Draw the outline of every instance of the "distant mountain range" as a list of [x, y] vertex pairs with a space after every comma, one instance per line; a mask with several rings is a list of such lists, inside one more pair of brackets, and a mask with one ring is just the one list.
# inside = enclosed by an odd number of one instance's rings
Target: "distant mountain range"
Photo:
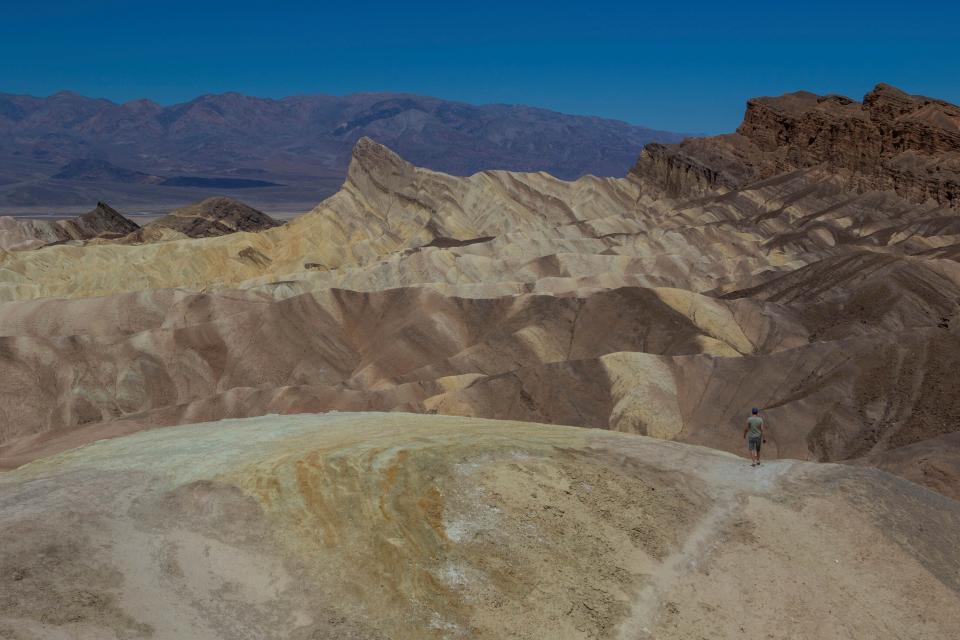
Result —
[[585, 174], [623, 176], [648, 142], [678, 142], [685, 136], [595, 117], [566, 115], [543, 109], [512, 105], [472, 105], [413, 95], [376, 93], [338, 97], [321, 95], [268, 99], [232, 93], [202, 96], [182, 104], [163, 106], [145, 99], [120, 104], [63, 91], [45, 98], [0, 93], [0, 207], [76, 206], [107, 198], [121, 207], [182, 202], [243, 188], [244, 198], [257, 203], [313, 203], [334, 192], [345, 176], [353, 146], [364, 135], [393, 148], [418, 165], [463, 176], [487, 169], [548, 172], [562, 178], [574, 178]]

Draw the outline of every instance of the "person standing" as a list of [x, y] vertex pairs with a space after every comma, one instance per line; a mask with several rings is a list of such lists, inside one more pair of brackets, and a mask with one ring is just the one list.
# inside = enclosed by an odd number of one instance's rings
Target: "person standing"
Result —
[[760, 466], [760, 458], [761, 444], [766, 442], [764, 431], [764, 420], [760, 417], [758, 408], [752, 408], [752, 414], [747, 420], [747, 424], [744, 433], [744, 437], [747, 441], [748, 446], [748, 450], [751, 456], [752, 462], [751, 466]]

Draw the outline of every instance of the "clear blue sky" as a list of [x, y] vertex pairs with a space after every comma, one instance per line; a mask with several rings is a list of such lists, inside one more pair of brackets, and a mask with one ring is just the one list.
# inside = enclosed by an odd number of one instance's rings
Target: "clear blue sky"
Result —
[[233, 91], [269, 97], [311, 93], [343, 94], [366, 91], [405, 91], [476, 103], [499, 102], [528, 104], [570, 113], [602, 115], [662, 129], [710, 133], [732, 130], [739, 122], [746, 98], [801, 89], [860, 97], [880, 80], [908, 90], [960, 103], [960, 1], [757, 1], [737, 2], [688, 0], [656, 2], [503, 2], [499, 0], [430, 2], [206, 2], [14, 1], [0, 9], [0, 91], [46, 95], [64, 89], [117, 101], [146, 97], [165, 104], [188, 100], [200, 94]]

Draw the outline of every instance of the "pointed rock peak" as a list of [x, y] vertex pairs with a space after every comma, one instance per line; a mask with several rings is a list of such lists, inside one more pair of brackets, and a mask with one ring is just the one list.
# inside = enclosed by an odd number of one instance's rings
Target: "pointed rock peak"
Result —
[[118, 216], [122, 217], [120, 213], [108, 204], [102, 201], [98, 201], [96, 207], [85, 215], [91, 215], [98, 214], [96, 215]]
[[354, 160], [359, 160], [364, 161], [368, 159], [377, 160], [384, 160], [390, 162], [405, 162], [400, 156], [384, 145], [375, 141], [365, 135], [358, 140], [353, 149], [352, 155]]
[[[864, 97], [864, 108], [869, 111], [870, 117], [876, 121], [888, 121], [908, 114], [926, 122], [930, 126], [950, 131], [950, 141], [954, 140], [953, 135], [960, 130], [960, 106], [942, 100], [921, 95], [910, 94], [896, 87], [881, 83]], [[946, 143], [950, 150], [956, 150], [957, 143], [943, 140], [937, 144]]]
[[124, 216], [119, 212], [108, 204], [102, 201], [98, 201], [96, 207], [92, 210], [80, 216], [80, 219], [86, 223], [98, 222], [113, 225], [118, 225], [119, 227], [135, 229], [140, 227], [138, 225]]
[[94, 209], [72, 220], [65, 221], [72, 230], [75, 238], [94, 237], [105, 234], [125, 234], [139, 229], [139, 225], [124, 216], [105, 202], [99, 201]]
[[911, 95], [891, 85], [879, 83], [872, 91], [865, 95], [863, 104], [873, 120], [881, 122], [889, 121], [914, 111], [930, 101], [930, 99]]
[[360, 139], [354, 147], [351, 161], [348, 171], [348, 181], [355, 181], [365, 175], [376, 177], [379, 182], [386, 180], [394, 181], [399, 177], [409, 176], [414, 172], [415, 167], [385, 146], [365, 136]]
[[148, 225], [152, 228], [167, 228], [175, 230], [189, 237], [212, 237], [240, 231], [256, 232], [275, 227], [283, 224], [268, 215], [241, 202], [227, 197], [215, 196], [178, 209]]
[[905, 98], [911, 97], [910, 95], [904, 91], [892, 85], [884, 83], [878, 83], [873, 89], [872, 91], [866, 94], [865, 98], [874, 95], [887, 95]]

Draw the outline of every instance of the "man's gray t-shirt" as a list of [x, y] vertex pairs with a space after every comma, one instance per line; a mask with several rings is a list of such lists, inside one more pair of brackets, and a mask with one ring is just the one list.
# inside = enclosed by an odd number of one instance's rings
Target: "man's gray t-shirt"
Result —
[[752, 439], [755, 438], [761, 438], [762, 432], [763, 419], [761, 417], [754, 415], [747, 419], [748, 427], [748, 437]]

